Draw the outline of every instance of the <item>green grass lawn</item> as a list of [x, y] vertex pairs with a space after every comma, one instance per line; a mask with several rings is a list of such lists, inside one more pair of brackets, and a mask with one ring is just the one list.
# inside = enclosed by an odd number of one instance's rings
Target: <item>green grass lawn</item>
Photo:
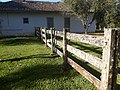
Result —
[[73, 69], [66, 71], [63, 70], [63, 61], [60, 57], [56, 56], [51, 56], [50, 53], [50, 48], [47, 47], [47, 49], [41, 42], [35, 38], [31, 37], [18, 37], [14, 38], [10, 38], [0, 39], [0, 90], [97, 90], [91, 83]]

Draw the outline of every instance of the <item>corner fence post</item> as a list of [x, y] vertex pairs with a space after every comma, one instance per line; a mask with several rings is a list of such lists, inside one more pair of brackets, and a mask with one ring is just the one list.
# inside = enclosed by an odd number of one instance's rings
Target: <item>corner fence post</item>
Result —
[[45, 45], [47, 48], [47, 30], [48, 29], [44, 28], [45, 32]]
[[118, 55], [117, 55], [118, 53], [116, 51], [117, 47], [116, 49], [117, 45], [117, 38], [116, 40], [117, 33], [115, 32], [118, 32], [114, 29], [105, 29], [104, 32], [104, 40], [103, 55], [103, 64], [102, 64], [103, 66], [101, 76], [101, 81], [100, 90], [114, 90], [115, 84], [112, 83], [116, 83], [115, 75], [114, 70], [116, 70], [117, 60]]
[[63, 28], [63, 58], [64, 62], [62, 63], [66, 66], [64, 67], [67, 68], [67, 64], [68, 66], [67, 61], [67, 29]]

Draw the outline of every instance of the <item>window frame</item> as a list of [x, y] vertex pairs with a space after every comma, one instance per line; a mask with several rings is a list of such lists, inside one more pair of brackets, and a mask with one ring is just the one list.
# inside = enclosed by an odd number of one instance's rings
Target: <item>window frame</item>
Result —
[[23, 24], [29, 24], [29, 18], [27, 17], [23, 17]]
[[[71, 24], [71, 18], [69, 17], [64, 17], [64, 28], [69, 28], [70, 30]], [[66, 24], [67, 23], [69, 24]]]
[[[53, 28], [54, 27], [54, 17], [47, 17], [46, 19], [47, 19], [47, 28]], [[52, 21], [50, 22], [50, 21]], [[51, 20], [50, 20], [51, 19]]]

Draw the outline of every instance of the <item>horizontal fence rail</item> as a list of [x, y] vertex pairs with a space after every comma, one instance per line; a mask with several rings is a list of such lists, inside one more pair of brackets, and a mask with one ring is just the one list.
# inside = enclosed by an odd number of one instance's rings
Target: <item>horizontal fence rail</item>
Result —
[[75, 62], [73, 61], [75, 60], [73, 60], [69, 58], [68, 57], [68, 61], [67, 61], [69, 64], [70, 65], [77, 71], [86, 78], [98, 88], [100, 88], [100, 80], [86, 70], [78, 64]]
[[[118, 53], [120, 46], [120, 30], [110, 29], [106, 29], [104, 33], [104, 36], [97, 36], [87, 35], [83, 35], [67, 32], [66, 28], [65, 30], [64, 28], [62, 33], [62, 31], [55, 31], [55, 28], [52, 28], [49, 30], [41, 28], [37, 32], [37, 34], [45, 44], [51, 48], [51, 52], [53, 53], [57, 53], [59, 56], [63, 58], [64, 62], [64, 63], [67, 67], [68, 64], [72, 67], [78, 72], [86, 78], [98, 88], [98, 89], [103, 90], [115, 90], [117, 74], [117, 67]], [[72, 40], [89, 44], [104, 48], [103, 49], [103, 54], [102, 59], [99, 58], [93, 55], [87, 53], [70, 45], [69, 46], [69, 41]], [[69, 57], [70, 53], [78, 57], [86, 62], [87, 62], [95, 67], [96, 67], [101, 70], [100, 71], [101, 74], [100, 79], [96, 77], [84, 68], [81, 66], [74, 60]], [[58, 36], [63, 38], [63, 40], [57, 40], [56, 37]], [[41, 35], [38, 35], [39, 34]]]
[[72, 33], [68, 33], [67, 37], [68, 39], [77, 41], [89, 44], [99, 46], [99, 47], [103, 47], [104, 41], [104, 37], [102, 36], [97, 36], [87, 35], [83, 35]]
[[69, 45], [67, 45], [67, 50], [80, 58], [86, 61], [87, 62], [88, 62], [94, 66], [98, 68], [102, 69], [102, 65], [101, 67], [102, 63], [102, 59], [99, 58], [90, 54], [86, 53], [85, 52], [75, 48]]
[[61, 57], [63, 57], [63, 53], [57, 48], [55, 48], [56, 53]]
[[63, 43], [60, 41], [56, 40], [56, 44], [60, 46], [61, 47], [63, 47]]
[[[63, 36], [63, 32], [61, 31], [55, 31], [55, 35], [61, 37]], [[51, 31], [49, 30], [46, 31], [48, 32], [46, 33], [51, 34]]]
[[41, 31], [45, 33], [46, 31], [46, 29], [41, 29]]

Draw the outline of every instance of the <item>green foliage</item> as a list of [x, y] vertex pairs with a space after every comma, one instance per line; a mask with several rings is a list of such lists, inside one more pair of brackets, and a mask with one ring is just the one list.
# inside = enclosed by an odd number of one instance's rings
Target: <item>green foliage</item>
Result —
[[89, 13], [90, 10], [92, 6], [92, 0], [65, 0], [65, 3], [69, 4], [70, 7], [71, 5], [71, 9], [75, 11], [77, 14], [81, 15], [82, 12], [82, 14]]
[[120, 0], [118, 0], [118, 2], [114, 4], [113, 9], [114, 12], [110, 12], [113, 14], [111, 14], [113, 23], [114, 25], [114, 27], [120, 28]]
[[89, 25], [89, 22], [88, 17], [90, 13], [92, 6], [93, 0], [64, 0], [65, 3], [70, 7], [73, 12], [74, 15], [78, 16], [81, 20], [83, 24], [85, 30], [85, 34], [87, 34], [88, 29]]
[[115, 28], [115, 23], [116, 25], [115, 21], [116, 13], [117, 8], [116, 10], [116, 5], [115, 0], [108, 0], [106, 4], [107, 8], [106, 6], [106, 11], [105, 15], [104, 19], [105, 17], [105, 21], [107, 25], [107, 27], [111, 28]]
[[88, 15], [91, 9], [94, 11], [94, 16], [91, 22], [91, 23], [95, 20], [97, 21], [97, 25], [101, 28], [107, 27], [110, 28], [116, 28], [120, 27], [120, 0], [64, 0], [66, 4], [67, 3], [69, 5], [76, 15], [77, 15], [81, 18], [83, 22], [84, 28], [88, 28], [85, 26], [89, 24], [85, 21], [87, 21], [87, 18], [86, 18]]
[[104, 16], [105, 18], [106, 7], [105, 2], [106, 4], [106, 0], [94, 0], [93, 3], [94, 14], [93, 19], [91, 22], [93, 22], [95, 19], [96, 21], [97, 28], [101, 28], [102, 30], [106, 25], [105, 20]]
[[120, 7], [119, 9], [120, 4], [120, 0], [116, 1], [118, 0], [95, 0], [94, 3], [95, 11], [94, 18], [92, 19], [96, 19], [100, 26], [103, 27], [113, 28], [120, 27]]

